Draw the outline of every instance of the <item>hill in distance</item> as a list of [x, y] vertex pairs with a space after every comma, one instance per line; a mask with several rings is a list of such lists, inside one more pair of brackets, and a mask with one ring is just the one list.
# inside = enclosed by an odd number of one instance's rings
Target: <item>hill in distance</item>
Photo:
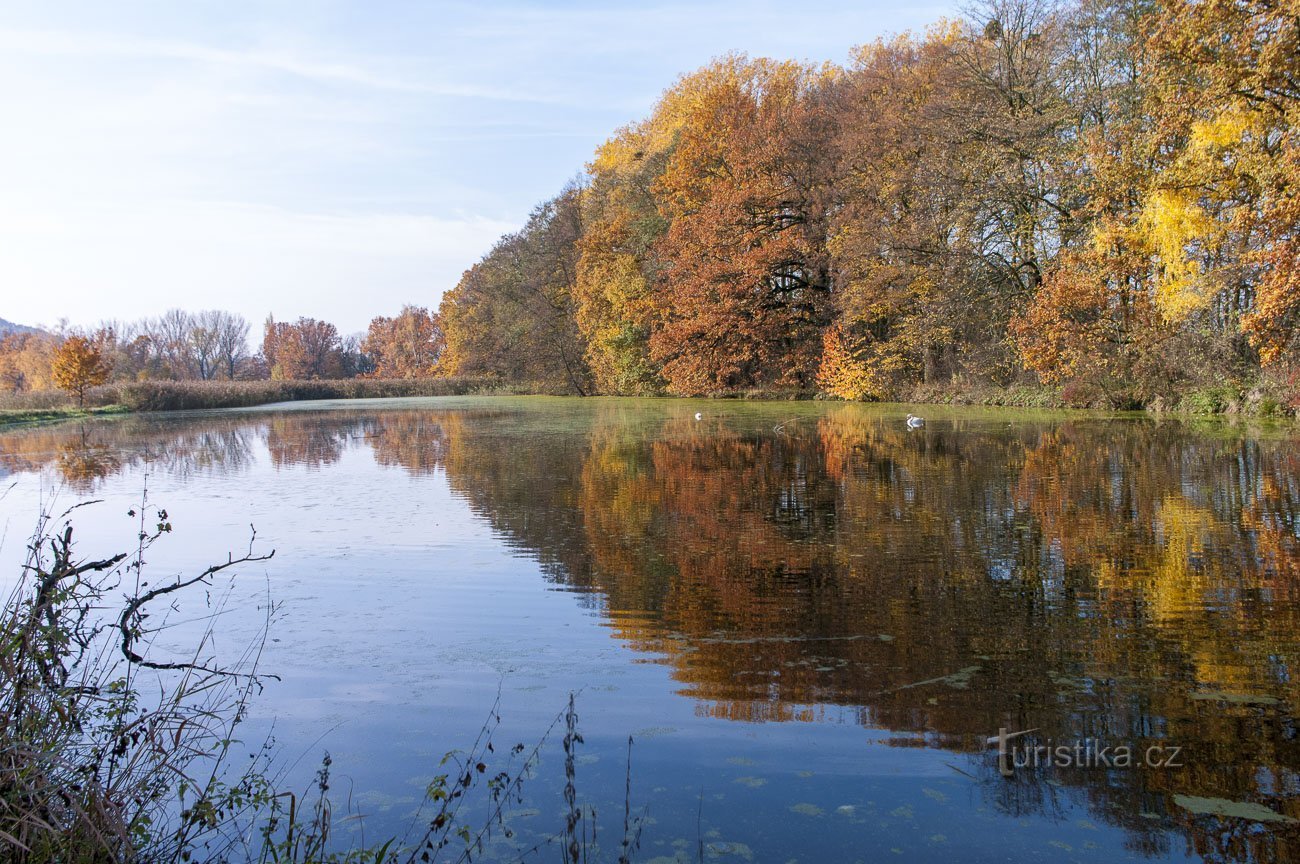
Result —
[[19, 324], [0, 318], [0, 337], [8, 335], [12, 333], [33, 333], [42, 332], [40, 328]]

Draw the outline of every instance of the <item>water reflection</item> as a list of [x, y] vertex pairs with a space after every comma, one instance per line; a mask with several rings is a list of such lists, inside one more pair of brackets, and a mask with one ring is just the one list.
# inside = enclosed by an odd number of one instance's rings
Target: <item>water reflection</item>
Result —
[[1144, 421], [951, 419], [909, 433], [895, 418], [854, 406], [806, 410], [788, 421], [755, 409], [697, 423], [688, 407], [593, 400], [559, 413], [492, 402], [481, 408], [229, 415], [163, 422], [143, 418], [21, 431], [0, 437], [0, 467], [16, 472], [49, 468], [82, 490], [142, 459], [178, 476], [242, 469], [265, 452], [273, 466], [324, 469], [356, 450], [417, 477], [435, 471], [509, 542], [540, 560], [548, 577], [592, 597], [618, 638], [670, 672], [703, 715], [752, 722], [819, 721], [831, 705], [846, 708], [859, 724], [899, 732], [895, 742], [983, 755], [998, 728], [1034, 729], [1043, 741], [1093, 740], [1144, 748], [1172, 741], [1182, 748], [1183, 769], [1022, 771], [1007, 780], [984, 757], [968, 760], [988, 805], [1016, 815], [1054, 815], [1065, 792], [1083, 795], [1096, 818], [1123, 829], [1130, 849], [1146, 855], [1177, 854], [1183, 842], [1203, 859], [1293, 861], [1300, 835], [1293, 821], [1261, 822], [1193, 813], [1174, 796], [1255, 803], [1300, 820], [1294, 665], [1300, 638], [1299, 458], [1287, 442], [1194, 433], [1182, 424]]

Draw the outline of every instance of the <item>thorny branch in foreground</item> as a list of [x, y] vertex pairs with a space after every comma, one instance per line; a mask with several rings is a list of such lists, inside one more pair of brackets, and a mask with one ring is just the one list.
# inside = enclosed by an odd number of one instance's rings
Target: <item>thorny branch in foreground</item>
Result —
[[[13, 861], [179, 861], [196, 854], [218, 858], [230, 846], [232, 818], [257, 809], [265, 781], [257, 755], [241, 770], [226, 770], [237, 727], [258, 677], [257, 664], [265, 643], [265, 628], [233, 662], [223, 663], [194, 654], [190, 660], [153, 660], [144, 641], [163, 628], [143, 629], [144, 604], [203, 581], [241, 564], [265, 560], [271, 556], [248, 553], [150, 591], [141, 591], [144, 551], [170, 527], [165, 511], [147, 507], [147, 494], [141, 509], [158, 516], [157, 531], [140, 533], [135, 553], [78, 561], [70, 515], [84, 503], [53, 517], [47, 508], [39, 517], [19, 580], [0, 616], [0, 838]], [[112, 596], [134, 570], [134, 586], [116, 611]], [[211, 635], [211, 623], [199, 640], [200, 651]], [[221, 615], [223, 601], [219, 599], [210, 619]], [[149, 687], [137, 676], [150, 669]], [[266, 604], [267, 624], [274, 607]]]

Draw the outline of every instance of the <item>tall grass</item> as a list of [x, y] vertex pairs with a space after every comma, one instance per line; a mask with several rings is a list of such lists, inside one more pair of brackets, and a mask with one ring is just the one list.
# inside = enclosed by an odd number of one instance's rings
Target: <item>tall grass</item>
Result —
[[[157, 381], [112, 383], [88, 390], [85, 402], [87, 406], [119, 405], [133, 411], [155, 411], [246, 407], [284, 401], [490, 394], [515, 394], [541, 392], [535, 387], [507, 385], [488, 379], [459, 377], [418, 379], [354, 379], [287, 381]], [[74, 407], [75, 399], [61, 391], [0, 394], [0, 410], [48, 410]]]

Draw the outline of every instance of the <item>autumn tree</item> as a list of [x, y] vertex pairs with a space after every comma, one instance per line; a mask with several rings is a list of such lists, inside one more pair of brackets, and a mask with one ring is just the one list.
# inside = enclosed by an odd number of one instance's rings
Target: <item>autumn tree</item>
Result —
[[1160, 265], [1151, 214], [1142, 204], [1159, 172], [1162, 160], [1158, 124], [1152, 113], [1154, 70], [1145, 43], [1155, 9], [1154, 2], [1134, 3], [1118, 0], [1088, 0], [1075, 8], [1064, 26], [1070, 60], [1063, 69], [1064, 86], [1075, 109], [1066, 160], [1073, 177], [1064, 184], [1070, 191], [1071, 220], [1089, 228], [1046, 266], [1043, 283], [1010, 329], [1024, 365], [1049, 385], [1078, 385], [1081, 401], [1105, 401], [1121, 407], [1149, 399], [1177, 373], [1166, 361], [1166, 348], [1177, 333], [1167, 293], [1162, 294], [1161, 279], [1168, 274]]
[[997, 0], [973, 8], [965, 21], [939, 23], [921, 36], [907, 35], [862, 47], [835, 93], [835, 109], [841, 118], [833, 147], [835, 202], [829, 241], [834, 270], [839, 274], [835, 332], [826, 336], [819, 381], [836, 382], [829, 392], [849, 398], [894, 398], [917, 386], [969, 376], [1005, 384], [1020, 371], [1006, 340], [1007, 326], [1037, 292], [1052, 258], [1075, 231], [1060, 156], [1070, 114], [1062, 88], [1063, 49], [1060, 22], [1052, 8], [1034, 3]]
[[1169, 169], [1153, 184], [1145, 204], [1153, 213], [1172, 297], [1192, 309], [1205, 309], [1214, 325], [1229, 329], [1239, 322], [1266, 364], [1278, 361], [1293, 344], [1300, 318], [1300, 190], [1295, 179], [1300, 172], [1300, 6], [1295, 0], [1185, 3], [1165, 0], [1150, 45], [1158, 61], [1163, 146], [1172, 154]]
[[1292, 327], [1285, 297], [1296, 269], [1295, 230], [1288, 153], [1295, 123], [1296, 24], [1272, 4], [1121, 2], [1090, 0], [1072, 10], [1071, 101], [1077, 106], [1078, 125], [1066, 161], [1078, 174], [1075, 219], [1089, 227], [1086, 235], [1055, 262], [1044, 286], [1015, 330], [1025, 363], [1049, 382], [1072, 377], [1105, 389], [1112, 401], [1141, 405], [1183, 383], [1214, 383], [1256, 367], [1256, 348], [1266, 361], [1281, 357]]
[[671, 393], [692, 394], [757, 387], [805, 388], [812, 383], [824, 328], [830, 320], [831, 273], [824, 244], [828, 181], [821, 153], [833, 126], [819, 93], [833, 77], [833, 70], [734, 56], [719, 61], [701, 72], [702, 85], [654, 190], [672, 224], [655, 249], [663, 264], [657, 276], [659, 323], [650, 340], [651, 356], [660, 363]]
[[915, 384], [959, 371], [963, 338], [976, 338], [991, 309], [974, 305], [973, 251], [963, 206], [962, 148], [947, 128], [958, 107], [957, 26], [940, 26], [921, 38], [907, 36], [859, 48], [849, 73], [834, 94], [836, 110], [844, 117], [833, 145], [838, 208], [830, 224], [829, 251], [841, 281], [836, 298], [836, 325], [825, 334], [818, 381], [827, 393], [849, 399], [888, 398]]
[[0, 383], [10, 392], [21, 392], [47, 390], [55, 386], [51, 371], [53, 356], [58, 346], [57, 339], [51, 334], [43, 332], [14, 332], [0, 338]]
[[52, 359], [52, 374], [55, 385], [76, 395], [79, 406], [83, 405], [87, 389], [106, 383], [111, 369], [100, 349], [89, 338], [74, 335], [67, 337], [55, 352]]
[[665, 167], [685, 118], [684, 95], [692, 90], [693, 82], [687, 78], [662, 98], [648, 120], [620, 130], [600, 147], [588, 168], [590, 183], [582, 192], [583, 232], [578, 242], [580, 255], [574, 292], [575, 319], [586, 346], [586, 359], [598, 391], [606, 393], [642, 395], [660, 393], [664, 385], [657, 363], [650, 357], [649, 338], [656, 321], [654, 290], [658, 261], [654, 250], [670, 224], [659, 208], [653, 187]]
[[456, 287], [443, 295], [438, 314], [446, 343], [439, 361], [440, 374], [482, 376], [583, 395], [592, 391], [591, 376], [585, 360], [586, 349], [575, 319], [574, 288], [577, 280], [578, 242], [582, 229], [579, 189], [573, 187], [536, 209], [521, 232], [505, 237], [479, 262], [466, 272]]
[[107, 360], [112, 363], [112, 379], [130, 381], [171, 377], [162, 367], [152, 342], [146, 334], [142, 322], [111, 319], [100, 321], [95, 330], [95, 341]]
[[1059, 7], [1046, 0], [985, 0], [969, 10], [955, 42], [957, 107], [947, 134], [959, 148], [959, 162], [951, 167], [962, 180], [963, 223], [979, 267], [975, 273], [985, 299], [1013, 310], [1039, 287], [1046, 263], [1074, 231], [1061, 153], [1073, 112], [1063, 88], [1064, 67], [1070, 52]]
[[344, 375], [344, 351], [337, 329], [333, 324], [301, 316], [295, 323], [277, 322], [269, 317], [264, 328], [262, 352], [273, 380], [300, 380], [338, 378]]
[[376, 317], [371, 322], [361, 349], [373, 360], [374, 368], [372, 374], [379, 378], [417, 378], [433, 376], [436, 372], [443, 339], [437, 316], [424, 308], [406, 305], [396, 317]]

